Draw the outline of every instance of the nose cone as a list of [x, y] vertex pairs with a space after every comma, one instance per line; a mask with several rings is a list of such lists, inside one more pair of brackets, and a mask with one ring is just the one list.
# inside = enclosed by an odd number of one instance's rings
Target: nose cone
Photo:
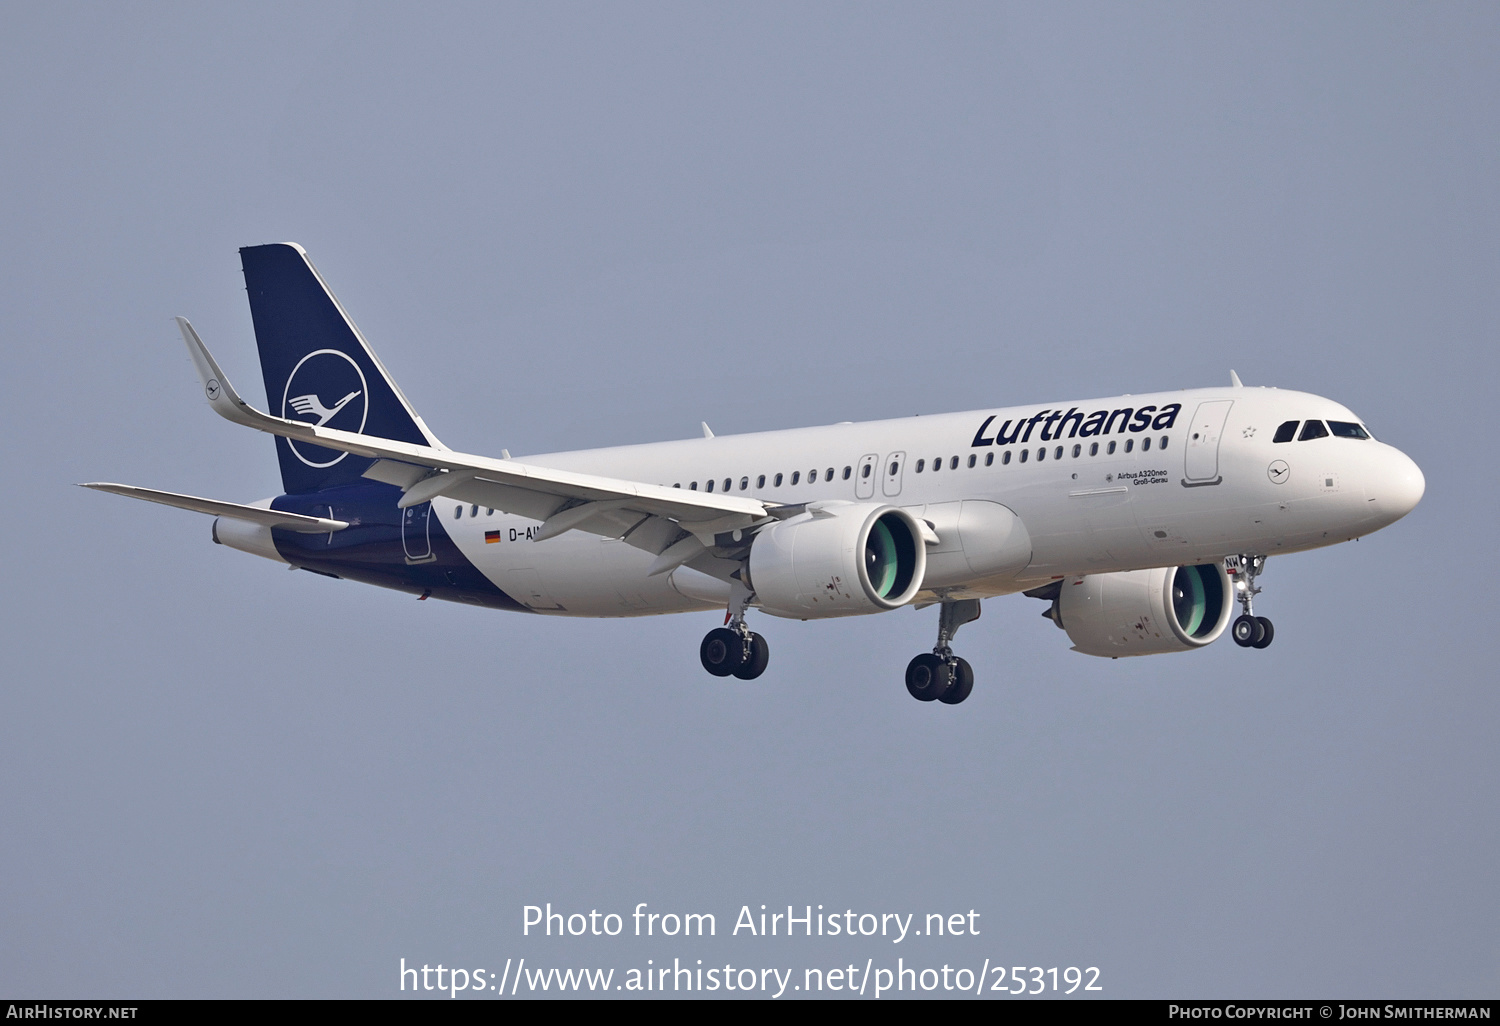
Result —
[[1392, 520], [1399, 519], [1414, 509], [1425, 493], [1425, 478], [1421, 470], [1410, 457], [1396, 449], [1390, 448], [1382, 470], [1382, 480], [1375, 483], [1375, 490], [1379, 497], [1379, 504]]

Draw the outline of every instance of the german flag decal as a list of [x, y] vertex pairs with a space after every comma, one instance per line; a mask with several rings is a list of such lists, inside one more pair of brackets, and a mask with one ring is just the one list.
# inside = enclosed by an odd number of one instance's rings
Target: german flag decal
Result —
[[501, 541], [501, 532], [498, 530], [489, 530], [484, 532], [484, 539], [486, 544], [497, 543]]

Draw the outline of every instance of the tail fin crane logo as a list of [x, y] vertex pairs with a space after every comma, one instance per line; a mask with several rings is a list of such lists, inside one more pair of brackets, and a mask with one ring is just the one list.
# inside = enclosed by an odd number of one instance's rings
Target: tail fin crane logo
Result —
[[[286, 419], [310, 420], [313, 426], [330, 426], [358, 433], [363, 431], [368, 415], [368, 385], [363, 372], [355, 360], [343, 351], [335, 349], [319, 349], [302, 357], [289, 374], [284, 391], [281, 416]], [[293, 454], [306, 466], [324, 469], [339, 462], [348, 454], [287, 439], [287, 443]], [[332, 406], [325, 405], [323, 398], [342, 395]]]
[[315, 426], [323, 426], [346, 405], [360, 394], [360, 390], [349, 393], [332, 408], [325, 407], [316, 394], [311, 394], [294, 397], [290, 399], [290, 404], [299, 416], [312, 416], [316, 418]]

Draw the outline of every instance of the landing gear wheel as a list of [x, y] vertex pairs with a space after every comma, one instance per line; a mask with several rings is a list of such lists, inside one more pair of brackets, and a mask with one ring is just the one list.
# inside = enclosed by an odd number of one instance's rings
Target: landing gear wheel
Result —
[[1226, 567], [1234, 579], [1235, 596], [1242, 608], [1242, 614], [1233, 622], [1232, 635], [1240, 647], [1268, 648], [1274, 637], [1274, 627], [1269, 619], [1253, 614], [1253, 598], [1263, 590], [1256, 585], [1256, 580], [1264, 570], [1267, 557], [1251, 554], [1240, 554], [1226, 557]]
[[957, 657], [951, 669], [953, 681], [948, 691], [939, 697], [939, 701], [951, 705], [961, 704], [972, 692], [974, 681], [973, 670], [968, 662], [962, 658]]
[[750, 680], [759, 677], [767, 667], [769, 659], [769, 646], [765, 639], [757, 633], [750, 633], [749, 657], [740, 665], [731, 671], [734, 677], [744, 680]]
[[1242, 615], [1237, 617], [1232, 626], [1232, 633], [1235, 643], [1242, 647], [1251, 647], [1255, 645], [1265, 636], [1266, 632], [1261, 623], [1256, 617], [1249, 615]]
[[740, 635], [730, 629], [721, 627], [710, 631], [704, 638], [700, 646], [700, 659], [704, 668], [714, 676], [724, 677], [734, 673], [743, 663], [744, 647]]
[[914, 698], [926, 702], [941, 698], [949, 691], [952, 684], [952, 676], [949, 664], [933, 653], [922, 653], [911, 660], [907, 668], [905, 677], [907, 689]]

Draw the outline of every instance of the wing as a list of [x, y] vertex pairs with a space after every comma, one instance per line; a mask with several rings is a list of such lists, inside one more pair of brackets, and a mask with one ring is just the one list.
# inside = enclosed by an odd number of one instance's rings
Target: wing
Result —
[[397, 505], [407, 507], [444, 496], [543, 521], [539, 541], [575, 529], [621, 539], [657, 555], [649, 573], [664, 573], [714, 547], [739, 544], [732, 534], [776, 520], [775, 506], [751, 498], [701, 492], [542, 467], [508, 459], [496, 459], [381, 438], [275, 417], [255, 409], [239, 396], [191, 325], [179, 316], [178, 323], [212, 408], [227, 420], [265, 432], [377, 460], [363, 476], [400, 487], [404, 494]]

